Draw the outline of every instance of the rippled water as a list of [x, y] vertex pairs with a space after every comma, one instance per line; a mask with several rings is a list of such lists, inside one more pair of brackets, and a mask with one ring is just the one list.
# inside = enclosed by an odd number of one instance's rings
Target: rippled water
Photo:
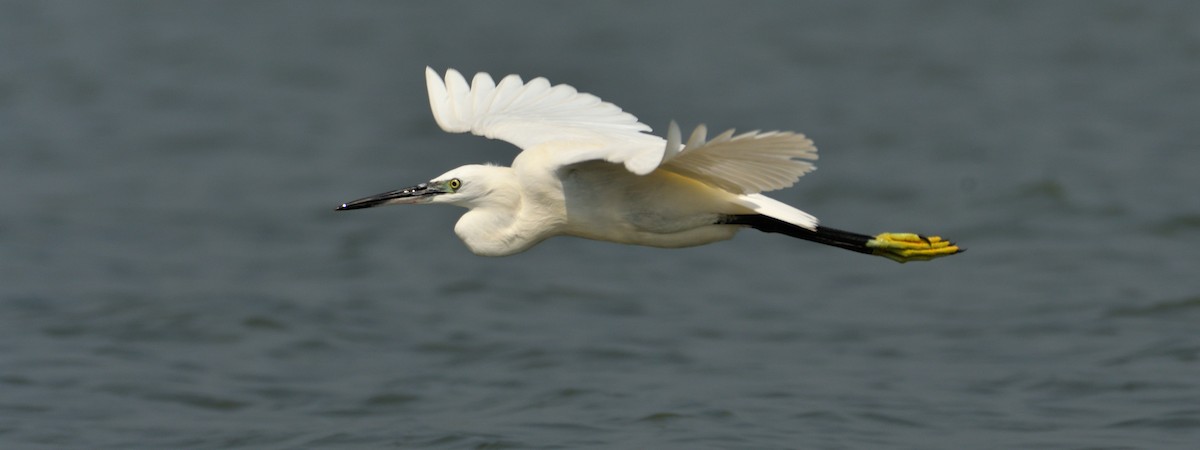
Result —
[[[1200, 88], [1200, 8], [1184, 2], [593, 3], [143, 2], [0, 2], [0, 448], [55, 448], [1193, 448], [1200, 439], [1200, 180]], [[334, 204], [425, 180], [459, 164], [484, 161], [507, 163], [515, 153], [504, 144], [440, 133], [427, 111], [422, 70], [427, 65], [546, 77], [601, 95], [661, 130], [670, 119], [722, 129], [788, 129], [809, 133], [821, 149], [820, 169], [776, 197], [812, 212], [832, 226], [866, 232], [906, 230], [944, 234], [971, 249], [951, 259], [907, 265], [753, 232], [707, 247], [669, 251], [555, 238], [522, 255], [500, 259], [473, 257], [452, 234], [456, 208], [390, 208], [334, 214]]]

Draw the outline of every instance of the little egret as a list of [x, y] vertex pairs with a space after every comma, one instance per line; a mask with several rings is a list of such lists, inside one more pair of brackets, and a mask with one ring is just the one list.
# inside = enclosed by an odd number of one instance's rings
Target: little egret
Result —
[[457, 70], [447, 70], [443, 78], [427, 66], [426, 79], [432, 113], [441, 129], [454, 133], [466, 132], [511, 143], [522, 149], [509, 167], [493, 165], [464, 165], [420, 184], [344, 203], [335, 209], [348, 210], [395, 204], [444, 203], [468, 208], [453, 230], [475, 255], [502, 256], [523, 252], [549, 237], [563, 235], [629, 244], [669, 248], [695, 246], [731, 238], [738, 230], [748, 227], [903, 262], [931, 259], [963, 251], [943, 238], [909, 233], [887, 233], [871, 236], [820, 226], [814, 216], [761, 194], [793, 185], [802, 175], [814, 169], [817, 150], [805, 135], [789, 132], [751, 132], [735, 135], [732, 129], [707, 140], [707, 127], [699, 125], [684, 143], [677, 125], [671, 122], [665, 139], [647, 133], [651, 129], [620, 108], [565, 84], [555, 85], [540, 77], [526, 83], [517, 75], [508, 75], [497, 84], [487, 73], [477, 73], [469, 84]]

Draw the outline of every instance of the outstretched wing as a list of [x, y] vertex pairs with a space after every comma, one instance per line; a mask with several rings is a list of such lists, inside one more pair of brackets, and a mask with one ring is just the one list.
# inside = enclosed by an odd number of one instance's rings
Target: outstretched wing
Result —
[[803, 175], [816, 168], [810, 161], [818, 158], [813, 142], [802, 134], [775, 131], [765, 132], [752, 131], [735, 136], [732, 129], [706, 141], [707, 126], [701, 124], [692, 133], [686, 145], [680, 145], [680, 130], [673, 121], [668, 130], [668, 137], [660, 169], [674, 172], [738, 194], [753, 194], [790, 187]]
[[813, 230], [817, 228], [818, 220], [810, 214], [761, 194], [761, 193], [791, 186], [803, 175], [816, 168], [810, 161], [817, 159], [817, 151], [811, 140], [801, 134], [789, 132], [749, 132], [734, 136], [734, 130], [729, 130], [710, 140], [706, 140], [707, 127], [700, 124], [692, 133], [686, 145], [681, 144], [681, 135], [677, 124], [673, 121], [668, 128], [668, 135], [659, 169], [677, 173], [739, 195], [736, 202], [756, 212]]
[[663, 139], [646, 133], [651, 129], [617, 106], [563, 84], [553, 86], [544, 78], [536, 78], [525, 84], [518, 75], [509, 75], [496, 84], [488, 73], [477, 73], [469, 84], [457, 70], [448, 69], [443, 80], [433, 69], [426, 67], [426, 79], [431, 108], [436, 121], [443, 130], [456, 133], [467, 132], [488, 138], [504, 140], [524, 149], [550, 144], [557, 144], [556, 161], [560, 166], [590, 160], [603, 160], [624, 165], [630, 171], [642, 175], [652, 172], [663, 158]]

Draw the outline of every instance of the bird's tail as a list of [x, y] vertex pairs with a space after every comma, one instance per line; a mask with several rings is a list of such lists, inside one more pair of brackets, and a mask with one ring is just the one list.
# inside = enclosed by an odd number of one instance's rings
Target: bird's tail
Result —
[[938, 236], [927, 236], [911, 233], [883, 233], [872, 236], [835, 229], [818, 225], [813, 229], [806, 228], [768, 216], [759, 214], [723, 216], [721, 224], [749, 226], [764, 232], [785, 234], [789, 236], [856, 252], [884, 257], [902, 263], [913, 261], [923, 261], [959, 253], [966, 250]]

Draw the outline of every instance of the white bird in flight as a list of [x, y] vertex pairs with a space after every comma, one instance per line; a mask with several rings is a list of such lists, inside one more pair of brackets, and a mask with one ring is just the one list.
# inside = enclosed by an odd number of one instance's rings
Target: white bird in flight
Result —
[[813, 168], [817, 150], [805, 135], [789, 132], [749, 132], [735, 135], [732, 129], [707, 140], [707, 128], [700, 124], [683, 143], [678, 126], [672, 121], [665, 139], [648, 133], [651, 129], [620, 108], [565, 84], [555, 85], [540, 77], [526, 83], [517, 75], [508, 75], [497, 84], [487, 73], [477, 73], [469, 84], [458, 71], [447, 69], [444, 79], [427, 66], [426, 77], [431, 110], [439, 126], [447, 132], [473, 134], [506, 141], [522, 149], [510, 165], [461, 165], [427, 182], [343, 203], [336, 210], [352, 210], [392, 204], [450, 204], [468, 208], [453, 229], [475, 255], [504, 256], [522, 252], [548, 238], [563, 235], [628, 244], [672, 248], [694, 246], [729, 239], [739, 230], [748, 227], [903, 262], [936, 258], [964, 251], [946, 239], [909, 233], [887, 233], [871, 236], [822, 227], [814, 216], [761, 194], [790, 186]]

